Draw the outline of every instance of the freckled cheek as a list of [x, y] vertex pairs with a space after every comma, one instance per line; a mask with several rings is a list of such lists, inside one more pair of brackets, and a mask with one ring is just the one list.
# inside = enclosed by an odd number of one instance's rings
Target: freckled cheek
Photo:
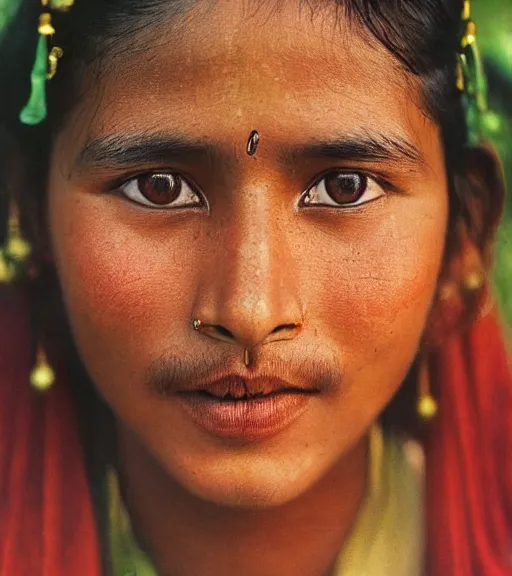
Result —
[[86, 340], [96, 347], [100, 344], [109, 348], [125, 346], [132, 352], [144, 345], [152, 346], [155, 341], [164, 339], [175, 331], [173, 323], [188, 317], [192, 290], [194, 284], [192, 260], [194, 256], [188, 251], [181, 248], [191, 241], [180, 236], [160, 242], [98, 215], [98, 218], [69, 214], [66, 224], [54, 226], [54, 243], [59, 272], [70, 317], [79, 340]]
[[424, 328], [434, 293], [441, 262], [444, 242], [444, 228], [441, 217], [438, 227], [422, 225], [410, 230], [405, 226], [399, 237], [393, 237], [390, 230], [382, 229], [378, 235], [361, 236], [357, 243], [345, 245], [338, 260], [329, 258], [329, 265], [321, 276], [323, 295], [315, 300], [325, 303], [324, 314], [338, 338], [347, 338], [346, 344], [365, 350], [366, 346], [385, 350], [397, 345], [409, 344], [419, 337]]

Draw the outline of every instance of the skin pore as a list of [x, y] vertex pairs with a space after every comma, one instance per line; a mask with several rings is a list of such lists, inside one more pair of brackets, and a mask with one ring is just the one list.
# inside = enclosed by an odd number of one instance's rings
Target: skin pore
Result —
[[[242, 574], [249, 576], [316, 576], [328, 573], [356, 517], [365, 490], [367, 433], [404, 378], [416, 354], [429, 315], [442, 262], [448, 215], [447, 184], [439, 129], [421, 111], [419, 91], [384, 48], [328, 11], [314, 16], [291, 3], [274, 12], [262, 9], [249, 16], [241, 4], [221, 0], [207, 10], [199, 2], [183, 20], [145, 33], [141, 50], [123, 51], [111, 61], [62, 128], [53, 151], [49, 181], [49, 222], [54, 256], [74, 337], [90, 376], [118, 418], [121, 482], [136, 531], [164, 576]], [[284, 430], [267, 439], [241, 441], [215, 437], [193, 422], [174, 394], [160, 395], [154, 380], [173, 373], [176, 388], [208, 375], [226, 373], [276, 375], [292, 384], [317, 388], [305, 411]], [[178, 201], [189, 205], [154, 209], [138, 203], [137, 176], [149, 173], [179, 174], [191, 186]], [[367, 188], [357, 206], [333, 205], [320, 182], [334, 172], [368, 175]], [[193, 330], [194, 317], [225, 327], [234, 336], [230, 342], [209, 338]], [[293, 324], [301, 328], [285, 339], [268, 338], [276, 327]], [[256, 155], [246, 154], [247, 137], [255, 128], [261, 136]], [[243, 351], [248, 345], [253, 351], [251, 368], [243, 366]]]

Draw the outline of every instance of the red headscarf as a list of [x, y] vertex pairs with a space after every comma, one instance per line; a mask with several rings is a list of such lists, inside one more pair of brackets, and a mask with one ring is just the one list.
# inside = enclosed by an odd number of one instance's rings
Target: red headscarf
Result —
[[427, 512], [429, 543], [430, 576], [512, 576], [512, 382], [510, 366], [496, 314], [492, 313], [471, 325], [465, 332], [453, 337], [438, 349], [432, 363], [432, 374], [439, 390], [439, 414], [433, 422], [427, 447]]
[[5, 576], [97, 576], [101, 574], [99, 548], [94, 516], [72, 406], [63, 374], [57, 370], [57, 380], [50, 393], [42, 395], [30, 389], [29, 376], [33, 360], [30, 351], [30, 334], [27, 308], [21, 300], [0, 302], [0, 575]]

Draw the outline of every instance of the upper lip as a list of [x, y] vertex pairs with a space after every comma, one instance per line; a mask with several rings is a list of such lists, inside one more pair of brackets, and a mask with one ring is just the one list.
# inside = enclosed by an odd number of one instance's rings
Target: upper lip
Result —
[[279, 392], [292, 392], [313, 393], [319, 391], [314, 388], [302, 385], [292, 384], [281, 378], [269, 375], [253, 375], [249, 376], [232, 373], [228, 374], [212, 379], [199, 382], [192, 382], [187, 386], [179, 390], [179, 392], [204, 392], [216, 397], [222, 398], [227, 396], [237, 398], [252, 397], [256, 397]]

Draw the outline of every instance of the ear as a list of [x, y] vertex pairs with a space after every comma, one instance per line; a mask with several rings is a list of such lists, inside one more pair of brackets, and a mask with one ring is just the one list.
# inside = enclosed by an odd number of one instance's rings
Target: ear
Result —
[[492, 292], [489, 278], [493, 260], [493, 248], [498, 227], [503, 213], [505, 201], [505, 182], [502, 164], [494, 147], [486, 142], [481, 145], [467, 150], [462, 171], [455, 175], [451, 192], [450, 215], [446, 240], [444, 261], [438, 283], [438, 288], [425, 333], [425, 342], [430, 345], [442, 342], [449, 334], [473, 321], [485, 312], [492, 304]]

